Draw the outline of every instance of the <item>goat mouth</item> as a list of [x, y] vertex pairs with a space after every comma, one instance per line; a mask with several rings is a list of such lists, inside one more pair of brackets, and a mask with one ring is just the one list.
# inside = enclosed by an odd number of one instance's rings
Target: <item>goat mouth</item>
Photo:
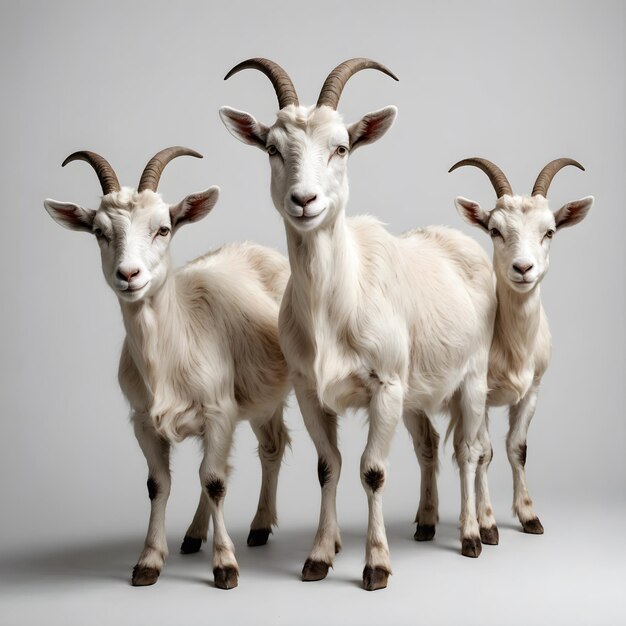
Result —
[[326, 212], [326, 207], [317, 213], [313, 215], [309, 215], [303, 214], [299, 216], [289, 215], [294, 224], [299, 225], [308, 225], [313, 224], [320, 220], [322, 215]]
[[143, 284], [144, 285], [139, 286], [135, 286], [129, 285], [125, 288], [118, 288], [118, 291], [122, 294], [134, 294], [143, 290], [150, 282], [150, 279]]

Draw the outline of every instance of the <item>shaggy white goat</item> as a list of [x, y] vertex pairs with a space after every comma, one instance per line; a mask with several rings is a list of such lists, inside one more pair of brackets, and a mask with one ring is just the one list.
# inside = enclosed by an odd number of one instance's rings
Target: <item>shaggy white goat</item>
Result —
[[93, 233], [99, 242], [105, 279], [118, 297], [126, 330], [119, 368], [119, 383], [131, 406], [135, 434], [148, 463], [151, 512], [145, 545], [132, 574], [132, 585], [140, 586], [156, 583], [167, 554], [164, 518], [170, 487], [169, 453], [171, 444], [192, 435], [201, 438], [204, 453], [200, 471], [202, 490], [199, 505], [181, 547], [183, 553], [197, 552], [207, 537], [209, 515], [213, 520], [213, 569], [215, 585], [226, 590], [238, 585], [238, 566], [223, 518], [223, 504], [226, 491], [227, 463], [236, 424], [248, 419], [257, 438], [262, 469], [262, 483], [258, 507], [248, 539], [248, 545], [263, 545], [276, 522], [276, 490], [279, 470], [288, 435], [282, 417], [284, 401], [290, 389], [286, 364], [279, 345], [277, 325], [279, 305], [288, 277], [287, 261], [275, 251], [248, 243], [223, 246], [173, 272], [169, 252], [171, 237], [183, 224], [194, 222], [208, 214], [218, 199], [218, 187], [188, 196], [177, 205], [168, 206], [156, 191], [161, 172], [170, 159], [184, 154], [200, 157], [196, 152], [174, 147], [159, 152], [146, 166], [137, 190], [120, 186], [112, 168], [104, 158], [90, 152], [77, 152], [66, 159], [63, 165], [78, 158], [89, 162], [97, 172], [104, 194], [98, 210], [46, 199], [45, 206], [52, 217], [64, 227]]
[[[566, 204], [554, 212], [548, 207], [547, 192], [552, 180], [560, 169], [570, 164], [584, 170], [578, 162], [567, 158], [554, 159], [544, 167], [537, 178], [530, 197], [515, 195], [504, 173], [494, 164], [486, 159], [472, 158], [458, 162], [449, 171], [465, 165], [477, 166], [489, 176], [498, 197], [494, 209], [484, 211], [478, 203], [459, 196], [454, 202], [460, 214], [466, 221], [490, 234], [494, 247], [493, 264], [497, 279], [498, 306], [489, 361], [488, 406], [509, 405], [509, 430], [506, 444], [508, 457], [513, 473], [514, 491], [513, 508], [527, 534], [543, 534], [543, 527], [533, 509], [525, 474], [528, 429], [535, 411], [539, 385], [548, 365], [551, 353], [551, 338], [546, 316], [541, 303], [540, 284], [548, 269], [550, 244], [554, 234], [564, 227], [572, 226], [582, 221], [592, 206], [594, 199], [590, 196]], [[437, 492], [434, 477], [424, 476], [422, 492]]]
[[480, 551], [479, 527], [490, 528], [496, 524], [492, 514], [477, 520], [474, 481], [478, 459], [489, 455], [490, 446], [484, 420], [487, 364], [495, 311], [494, 277], [488, 258], [477, 243], [457, 231], [444, 228], [422, 229], [395, 238], [375, 219], [368, 217], [345, 218], [348, 195], [347, 161], [350, 151], [379, 139], [391, 127], [396, 115], [396, 107], [386, 107], [346, 127], [336, 109], [343, 86], [352, 74], [370, 66], [395, 78], [387, 68], [366, 59], [353, 59], [338, 66], [327, 78], [315, 107], [300, 106], [292, 82], [282, 68], [265, 59], [253, 59], [237, 65], [226, 78], [246, 67], [262, 70], [274, 84], [280, 107], [275, 124], [269, 129], [248, 114], [224, 106], [219, 113], [232, 135], [267, 152], [271, 163], [271, 191], [274, 204], [284, 220], [292, 274], [283, 299], [279, 321], [280, 340], [304, 420], [318, 452], [318, 473], [323, 494], [318, 532], [302, 573], [304, 581], [324, 579], [340, 546], [335, 504], [341, 461], [337, 443], [337, 415], [351, 408], [366, 408], [369, 415], [369, 434], [361, 462], [361, 479], [370, 504], [363, 585], [368, 591], [386, 587], [391, 567], [382, 511], [382, 492], [386, 477], [385, 463], [393, 434], [401, 415], [417, 443], [419, 425], [446, 405], [460, 414], [455, 436], [456, 455], [460, 467], [462, 496], [461, 531], [463, 555], [477, 556]]

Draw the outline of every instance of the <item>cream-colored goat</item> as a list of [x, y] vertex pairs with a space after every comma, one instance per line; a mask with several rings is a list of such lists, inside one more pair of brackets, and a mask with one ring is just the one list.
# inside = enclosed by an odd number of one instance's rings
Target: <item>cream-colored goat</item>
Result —
[[172, 158], [184, 154], [201, 156], [184, 148], [172, 148], [160, 152], [147, 164], [137, 190], [120, 186], [113, 169], [102, 157], [90, 152], [73, 153], [63, 164], [79, 158], [90, 163], [99, 175], [104, 195], [97, 211], [46, 199], [45, 206], [52, 217], [63, 226], [95, 234], [100, 246], [104, 276], [118, 297], [126, 331], [119, 369], [119, 383], [131, 406], [135, 434], [149, 466], [148, 490], [151, 503], [151, 515], [144, 548], [133, 571], [132, 582], [137, 587], [156, 583], [167, 555], [164, 519], [171, 484], [169, 463], [170, 445], [192, 435], [201, 439], [204, 453], [200, 471], [202, 490], [198, 508], [181, 547], [183, 553], [197, 552], [207, 537], [209, 517], [213, 519], [213, 572], [216, 586], [227, 590], [238, 584], [238, 566], [223, 518], [223, 505], [226, 492], [227, 463], [236, 424], [248, 419], [257, 438], [262, 469], [262, 483], [257, 512], [252, 522], [247, 545], [264, 545], [276, 520], [276, 490], [279, 470], [288, 435], [283, 422], [283, 406], [289, 390], [287, 367], [279, 345], [277, 324], [279, 305], [289, 275], [287, 261], [278, 252], [249, 243], [226, 245], [174, 271], [171, 267], [169, 248], [172, 235], [181, 225], [202, 219], [217, 203], [218, 187], [188, 196], [176, 206], [168, 206], [156, 191], [161, 171]]

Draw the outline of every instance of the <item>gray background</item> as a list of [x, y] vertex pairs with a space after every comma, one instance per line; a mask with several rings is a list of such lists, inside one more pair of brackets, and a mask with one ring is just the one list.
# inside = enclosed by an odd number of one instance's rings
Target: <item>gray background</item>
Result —
[[[482, 623], [613, 624], [624, 621], [623, 524], [625, 518], [624, 321], [624, 144], [625, 8], [622, 2], [256, 2], [66, 2], [2, 2], [0, 20], [2, 243], [0, 269], [2, 279], [0, 469], [0, 622], [4, 624], [181, 623], [280, 624]], [[246, 550], [245, 534], [255, 508], [260, 475], [253, 437], [245, 424], [238, 432], [225, 515], [242, 569], [239, 589], [226, 593], [212, 587], [208, 550], [186, 559], [176, 551], [197, 502], [199, 453], [191, 441], [180, 445], [173, 461], [174, 485], [167, 517], [171, 556], [156, 587], [133, 590], [127, 582], [141, 547], [148, 517], [145, 464], [127, 421], [128, 410], [115, 381], [123, 330], [116, 299], [101, 277], [97, 247], [90, 236], [60, 229], [43, 211], [45, 197], [97, 206], [99, 187], [94, 173], [85, 163], [59, 168], [64, 157], [76, 149], [93, 149], [111, 161], [123, 184], [135, 185], [146, 161], [160, 148], [181, 143], [204, 153], [205, 160], [179, 159], [167, 168], [159, 189], [172, 204], [188, 193], [219, 183], [223, 194], [214, 212], [203, 222], [181, 230], [172, 246], [178, 264], [224, 242], [249, 238], [285, 251], [284, 229], [270, 201], [267, 158], [230, 137], [216, 114], [223, 103], [248, 111], [269, 124], [277, 105], [269, 81], [259, 73], [246, 72], [225, 83], [221, 79], [232, 65], [251, 56], [266, 56], [280, 62], [292, 76], [302, 102], [314, 102], [325, 75], [338, 63], [353, 56], [368, 56], [387, 64], [401, 78], [398, 84], [375, 72], [363, 72], [350, 81], [339, 107], [348, 122], [392, 102], [399, 107], [399, 120], [384, 139], [352, 157], [350, 214], [369, 212], [382, 218], [393, 232], [431, 223], [449, 224], [470, 232], [489, 250], [488, 238], [461, 223], [452, 202], [460, 193], [489, 207], [495, 199], [487, 178], [476, 169], [446, 174], [452, 162], [468, 156], [482, 155], [502, 166], [517, 191], [528, 193], [539, 169], [552, 158], [570, 155], [585, 164], [587, 173], [570, 168], [557, 175], [550, 193], [553, 206], [593, 193], [597, 202], [585, 222], [556, 236], [543, 295], [554, 338], [554, 353], [530, 433], [528, 471], [532, 496], [547, 533], [541, 537], [522, 535], [510, 513], [511, 483], [504, 447], [506, 413], [491, 412], [495, 457], [490, 476], [502, 544], [485, 548], [479, 560], [462, 559], [457, 534], [458, 480], [449, 445], [441, 456], [442, 520], [435, 543], [424, 545], [411, 541], [420, 474], [404, 427], [394, 439], [385, 507], [394, 573], [388, 590], [368, 595], [360, 589], [367, 505], [359, 480], [358, 461], [366, 435], [363, 416], [346, 415], [340, 428], [344, 467], [339, 493], [339, 512], [345, 546], [326, 582], [301, 584], [298, 574], [313, 538], [319, 504], [315, 454], [293, 400], [287, 417], [294, 441], [281, 474], [279, 497], [280, 526], [267, 548]]]

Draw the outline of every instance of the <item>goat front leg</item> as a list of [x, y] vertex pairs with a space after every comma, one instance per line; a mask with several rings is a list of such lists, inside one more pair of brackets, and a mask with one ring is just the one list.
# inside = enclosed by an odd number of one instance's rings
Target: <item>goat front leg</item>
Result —
[[366, 544], [366, 563], [363, 572], [363, 587], [369, 591], [385, 588], [391, 571], [390, 557], [384, 523], [382, 503], [382, 494], [386, 479], [386, 461], [392, 439], [402, 412], [403, 398], [402, 385], [397, 377], [386, 380], [376, 375], [377, 381], [373, 390], [369, 410], [369, 428], [367, 444], [361, 458], [361, 480], [368, 499], [368, 526]]
[[259, 443], [258, 452], [262, 469], [262, 479], [258, 505], [256, 514], [251, 524], [251, 528], [247, 540], [247, 545], [251, 547], [260, 546], [266, 544], [273, 527], [277, 524], [277, 514], [276, 503], [278, 476], [285, 448], [289, 441], [289, 436], [283, 418], [283, 408], [282, 403], [269, 420], [261, 423], [251, 420], [251, 426]]
[[459, 390], [453, 397], [450, 406], [455, 425], [454, 436], [455, 457], [459, 467], [461, 486], [461, 513], [460, 517], [461, 529], [462, 555], [477, 558], [482, 550], [477, 512], [476, 493], [476, 477], [479, 460], [484, 451], [479, 435], [485, 424], [486, 414], [486, 375], [471, 371], [466, 377]]
[[324, 410], [318, 400], [315, 390], [300, 384], [295, 384], [295, 392], [307, 430], [312, 439], [318, 454], [317, 472], [321, 490], [321, 504], [318, 528], [312, 548], [302, 570], [302, 581], [315, 581], [324, 579], [333, 563], [334, 557], [341, 547], [341, 543], [336, 511], [336, 492], [341, 469], [341, 456], [337, 446], [337, 418], [335, 414]]
[[135, 435], [148, 464], [148, 476], [147, 485], [151, 508], [149, 524], [143, 550], [135, 567], [132, 574], [132, 586], [145, 586], [154, 584], [158, 579], [168, 553], [165, 531], [165, 513], [171, 485], [169, 464], [170, 444], [156, 432], [148, 415], [133, 414], [133, 422]]
[[488, 469], [493, 457], [493, 453], [487, 426], [487, 418], [479, 429], [478, 437], [482, 448], [482, 452], [478, 462], [475, 485], [477, 500], [477, 513], [480, 530], [480, 535], [482, 544], [487, 545], [498, 545], [499, 541], [499, 533], [493, 511], [493, 507], [490, 498], [488, 483]]
[[415, 541], [428, 541], [435, 537], [436, 525], [439, 520], [438, 511], [438, 491], [437, 484], [439, 436], [425, 413], [421, 411], [406, 411], [403, 416], [405, 424], [412, 438], [415, 451], [420, 468], [420, 498], [417, 513], [415, 519], [417, 526], [414, 536]]
[[510, 406], [509, 417], [509, 430], [507, 438], [507, 453], [513, 474], [514, 491], [513, 508], [518, 517], [525, 533], [534, 534], [543, 534], [544, 530], [538, 517], [533, 510], [532, 501], [528, 491], [525, 469], [527, 450], [527, 435], [529, 426], [535, 412], [538, 393], [538, 384], [534, 384], [518, 404]]
[[200, 470], [200, 479], [205, 491], [204, 495], [207, 500], [209, 511], [213, 521], [212, 563], [215, 586], [222, 589], [231, 589], [238, 585], [239, 568], [234, 553], [234, 545], [226, 530], [223, 513], [224, 500], [227, 488], [227, 463], [232, 444], [235, 420], [227, 416], [212, 416], [206, 422], [205, 432], [203, 437], [204, 455]]

